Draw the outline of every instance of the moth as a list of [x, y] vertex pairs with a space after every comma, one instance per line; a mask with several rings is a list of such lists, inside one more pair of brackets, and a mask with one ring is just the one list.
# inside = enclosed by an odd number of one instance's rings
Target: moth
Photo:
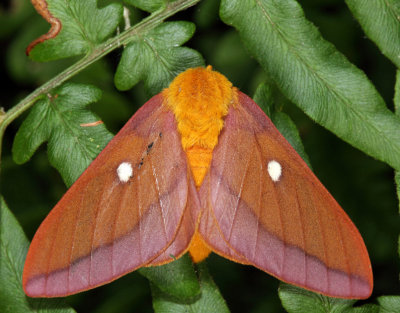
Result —
[[30, 297], [56, 297], [69, 295], [102, 285], [143, 266], [157, 266], [171, 262], [188, 252], [194, 262], [200, 262], [213, 252], [236, 262], [254, 266], [286, 282], [333, 297], [350, 298], [366, 298], [371, 295], [373, 283], [371, 265], [366, 247], [357, 229], [342, 209], [254, 101], [236, 88], [222, 75], [210, 67], [189, 69], [176, 77], [168, 88], [152, 98], [140, 108], [65, 194], [41, 225], [33, 239], [27, 256], [23, 274], [23, 288]]

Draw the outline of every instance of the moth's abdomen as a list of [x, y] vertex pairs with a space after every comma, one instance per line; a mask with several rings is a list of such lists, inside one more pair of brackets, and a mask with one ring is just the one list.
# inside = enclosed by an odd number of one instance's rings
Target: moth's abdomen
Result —
[[212, 149], [208, 148], [204, 148], [199, 146], [194, 146], [189, 148], [184, 152], [186, 152], [195, 182], [196, 187], [199, 188], [202, 182], [211, 162], [212, 156]]

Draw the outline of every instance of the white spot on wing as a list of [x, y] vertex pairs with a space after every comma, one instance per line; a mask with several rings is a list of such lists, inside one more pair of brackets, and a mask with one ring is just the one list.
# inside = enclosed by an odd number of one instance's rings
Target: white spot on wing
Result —
[[132, 165], [128, 162], [123, 162], [118, 166], [117, 171], [118, 177], [120, 181], [120, 182], [125, 183], [133, 176], [133, 172]]
[[277, 161], [273, 160], [268, 163], [268, 172], [272, 180], [275, 182], [279, 181], [280, 178], [282, 173], [282, 168], [280, 164]]

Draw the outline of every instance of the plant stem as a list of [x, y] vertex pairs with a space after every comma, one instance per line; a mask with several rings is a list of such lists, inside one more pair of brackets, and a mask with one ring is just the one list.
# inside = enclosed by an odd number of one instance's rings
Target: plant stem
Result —
[[154, 13], [137, 24], [118, 35], [109, 39], [92, 50], [80, 60], [38, 88], [5, 113], [0, 112], [0, 170], [1, 168], [1, 152], [3, 135], [7, 126], [25, 111], [31, 107], [40, 97], [48, 93], [49, 91], [58, 86], [110, 52], [117, 48], [130, 42], [133, 37], [143, 34], [161, 24], [164, 20], [178, 12], [196, 4], [199, 0], [177, 0], [179, 1], [169, 2], [166, 7], [162, 10]]

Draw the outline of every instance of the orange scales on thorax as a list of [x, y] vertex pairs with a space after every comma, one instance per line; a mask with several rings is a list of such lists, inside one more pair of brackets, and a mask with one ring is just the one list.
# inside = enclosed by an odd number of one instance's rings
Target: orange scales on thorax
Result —
[[[198, 68], [190, 69], [179, 75], [175, 78], [168, 88], [162, 92], [166, 100], [165, 105], [174, 113], [177, 123], [177, 127], [181, 137], [182, 147], [186, 153], [196, 186], [199, 189], [210, 165], [212, 157], [213, 150], [217, 144], [219, 135], [224, 125], [224, 118], [228, 112], [229, 105], [235, 103], [237, 98], [237, 93], [235, 89], [225, 76], [212, 70], [211, 65], [206, 68]], [[192, 240], [189, 248], [189, 252], [194, 262], [199, 262], [206, 258], [211, 251], [206, 245], [198, 232], [196, 232]]]

